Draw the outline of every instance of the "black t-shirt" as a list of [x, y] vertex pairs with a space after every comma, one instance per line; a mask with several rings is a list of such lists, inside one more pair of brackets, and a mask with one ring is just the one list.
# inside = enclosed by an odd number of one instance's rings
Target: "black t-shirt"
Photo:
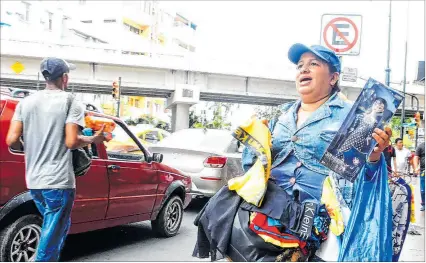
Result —
[[423, 143], [419, 145], [418, 146], [416, 150], [416, 154], [415, 155], [420, 157], [420, 169], [424, 171], [425, 169], [425, 143]]
[[388, 167], [388, 170], [391, 170], [392, 168], [391, 163], [392, 157], [395, 158], [396, 158], [396, 155], [394, 147], [393, 148], [390, 144], [388, 147], [384, 149], [383, 153], [385, 157], [386, 163]]

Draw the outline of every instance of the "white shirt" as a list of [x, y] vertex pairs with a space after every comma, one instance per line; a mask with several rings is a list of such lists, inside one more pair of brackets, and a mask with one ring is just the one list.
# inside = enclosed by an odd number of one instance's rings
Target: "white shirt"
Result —
[[[408, 158], [412, 157], [411, 156], [411, 151], [407, 150], [409, 149], [404, 148], [401, 150], [395, 148], [396, 160], [396, 164], [397, 166], [396, 171], [399, 172], [404, 172], [408, 171], [409, 166], [408, 165]], [[393, 167], [393, 170], [395, 170], [395, 167]], [[393, 166], [393, 163], [392, 164]]]

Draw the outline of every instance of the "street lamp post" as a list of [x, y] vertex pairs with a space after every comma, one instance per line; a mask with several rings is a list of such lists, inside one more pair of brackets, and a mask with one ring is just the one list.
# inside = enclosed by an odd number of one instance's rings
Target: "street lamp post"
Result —
[[387, 59], [387, 67], [385, 71], [386, 71], [386, 85], [389, 86], [390, 84], [390, 70], [391, 72], [390, 65], [390, 52], [391, 34], [391, 15], [392, 5], [392, 1], [389, 1], [389, 17], [388, 34], [388, 42]]
[[405, 115], [405, 102], [406, 82], [406, 74], [407, 58], [408, 44], [408, 40], [409, 20], [409, 2], [408, 2], [406, 14], [407, 18], [406, 27], [405, 49], [404, 67], [403, 86], [403, 90], [404, 98], [402, 102], [401, 122], [401, 134], [400, 132], [401, 138], [403, 138], [404, 134], [404, 127], [403, 127]]

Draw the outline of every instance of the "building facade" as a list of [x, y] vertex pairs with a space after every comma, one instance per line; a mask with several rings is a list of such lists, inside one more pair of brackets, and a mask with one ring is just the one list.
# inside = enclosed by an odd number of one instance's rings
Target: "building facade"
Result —
[[[175, 11], [163, 7], [159, 1], [81, 1], [1, 1], [1, 22], [7, 24], [8, 28], [2, 27], [2, 38], [23, 41], [49, 43], [58, 43], [65, 46], [76, 46], [111, 49], [124, 55], [157, 57], [162, 56], [185, 56], [188, 52], [195, 52], [195, 34], [197, 26], [192, 22]], [[145, 114], [159, 116], [163, 119], [167, 119], [164, 99], [141, 97], [126, 97], [121, 100], [121, 113], [126, 115]], [[102, 107], [106, 113], [112, 114], [114, 110], [113, 96], [82, 94], [78, 96], [84, 101], [91, 101], [98, 107]]]

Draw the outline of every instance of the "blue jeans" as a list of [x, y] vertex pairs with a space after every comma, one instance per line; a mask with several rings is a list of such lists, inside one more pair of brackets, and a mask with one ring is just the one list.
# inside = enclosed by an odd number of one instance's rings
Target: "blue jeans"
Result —
[[421, 201], [421, 205], [424, 206], [425, 204], [425, 171], [423, 170], [421, 171], [420, 172], [420, 185]]
[[37, 189], [32, 189], [30, 192], [37, 207], [43, 218], [43, 222], [39, 246], [38, 245], [35, 261], [47, 262], [48, 261], [58, 261], [66, 237], [71, 224], [71, 212], [75, 197], [75, 189], [45, 189], [41, 190]]

